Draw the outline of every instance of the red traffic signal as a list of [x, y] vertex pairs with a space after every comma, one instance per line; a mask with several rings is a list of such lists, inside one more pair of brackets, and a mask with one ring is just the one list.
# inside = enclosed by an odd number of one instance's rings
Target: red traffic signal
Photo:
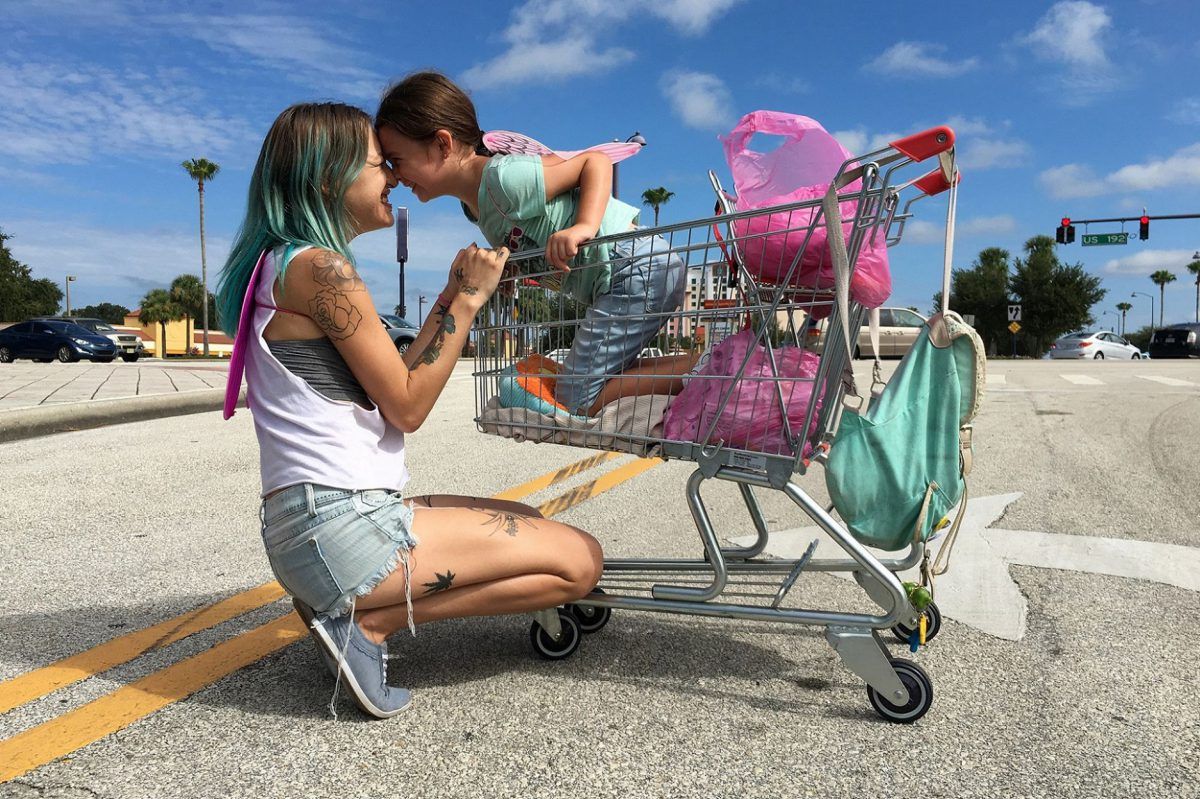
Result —
[[1061, 221], [1061, 227], [1067, 227], [1071, 225], [1071, 219], [1068, 217], [1063, 217]]
[[1142, 240], [1147, 240], [1149, 237], [1149, 228], [1150, 218], [1146, 215], [1140, 216], [1139, 237]]

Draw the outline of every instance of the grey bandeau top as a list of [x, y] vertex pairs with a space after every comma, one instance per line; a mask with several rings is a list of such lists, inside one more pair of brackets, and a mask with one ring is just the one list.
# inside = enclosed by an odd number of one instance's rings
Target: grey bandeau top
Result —
[[316, 339], [265, 341], [271, 353], [289, 372], [302, 379], [317, 392], [331, 400], [348, 401], [367, 409], [372, 409], [374, 405], [339, 352], [329, 339], [324, 337]]

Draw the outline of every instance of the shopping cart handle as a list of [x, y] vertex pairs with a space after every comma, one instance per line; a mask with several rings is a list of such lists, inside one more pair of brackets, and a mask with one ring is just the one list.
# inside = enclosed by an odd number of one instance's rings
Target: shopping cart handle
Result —
[[[934, 196], [950, 188], [950, 182], [940, 166], [912, 183], [912, 184], [927, 196]], [[961, 183], [962, 173], [957, 171], [955, 183]]]
[[922, 161], [929, 157], [948, 150], [954, 145], [955, 135], [952, 129], [946, 126], [940, 126], [890, 142], [890, 146], [902, 153], [914, 161]]

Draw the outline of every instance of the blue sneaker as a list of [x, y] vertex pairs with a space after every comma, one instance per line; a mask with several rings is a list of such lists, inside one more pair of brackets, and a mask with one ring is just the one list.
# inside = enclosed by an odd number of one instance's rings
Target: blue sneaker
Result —
[[379, 719], [389, 718], [406, 709], [411, 703], [411, 692], [405, 689], [388, 686], [386, 670], [387, 653], [385, 644], [375, 644], [368, 640], [353, 619], [352, 612], [333, 618], [320, 614], [314, 618], [312, 629], [334, 662], [341, 664], [341, 678], [347, 682], [355, 702], [364, 713]]
[[338, 672], [336, 658], [332, 657], [327, 650], [324, 643], [315, 630], [314, 625], [316, 614], [313, 608], [294, 596], [292, 602], [297, 613], [303, 620], [322, 660], [332, 676], [337, 677]]

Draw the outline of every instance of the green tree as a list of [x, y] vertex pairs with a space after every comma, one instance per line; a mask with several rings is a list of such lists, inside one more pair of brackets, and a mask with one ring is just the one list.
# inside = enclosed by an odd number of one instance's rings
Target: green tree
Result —
[[1116, 304], [1116, 309], [1121, 313], [1121, 335], [1125, 336], [1126, 322], [1126, 315], [1133, 307], [1131, 303], [1127, 302], [1121, 302]]
[[660, 187], [645, 190], [642, 195], [644, 205], [648, 205], [652, 207], [654, 212], [654, 227], [658, 226], [660, 207], [665, 204], [674, 196], [674, 192], [669, 191], [664, 187]]
[[187, 346], [187, 350], [191, 350], [193, 339], [191, 321], [201, 317], [205, 291], [200, 279], [194, 275], [185, 274], [177, 276], [172, 282], [169, 289], [172, 300], [182, 310], [185, 321], [185, 331]]
[[168, 290], [164, 289], [153, 289], [144, 296], [141, 302], [139, 320], [144, 324], [158, 324], [160, 328], [160, 335], [157, 342], [156, 355], [161, 358], [166, 358], [166, 323], [183, 318], [184, 314], [183, 309], [177, 304]]
[[569, 296], [545, 289], [522, 286], [519, 290], [516, 302], [518, 329], [531, 329], [532, 324], [538, 324], [539, 341], [525, 343], [535, 345], [542, 352], [563, 348], [568, 348], [572, 345], [577, 326], [577, 320], [583, 317], [586, 309]]
[[[205, 217], [204, 204], [204, 186], [206, 181], [211, 181], [218, 173], [220, 169], [219, 165], [204, 158], [196, 158], [180, 164], [198, 184], [202, 273], [201, 280], [204, 293], [207, 294], [207, 276], [205, 234], [204, 221]], [[209, 340], [208, 336], [209, 322], [209, 304], [204, 302], [202, 307], [203, 319], [203, 353], [206, 358], [209, 354]]]
[[1186, 266], [1187, 270], [1193, 274], [1195, 278], [1196, 294], [1195, 322], [1200, 323], [1200, 260], [1194, 260]]
[[56, 314], [63, 297], [63, 292], [54, 281], [45, 278], [33, 279], [31, 268], [16, 260], [5, 243], [13, 237], [0, 230], [0, 321], [21, 321], [32, 316]]
[[[1009, 303], [1009, 288], [1010, 253], [1005, 249], [994, 247], [982, 250], [969, 269], [957, 269], [952, 271], [950, 307], [962, 314], [975, 315], [974, 326], [984, 343], [985, 351], [994, 353], [1010, 334], [1008, 330], [1007, 307]], [[937, 311], [941, 309], [941, 292], [934, 295], [934, 306]]]
[[1159, 310], [1160, 314], [1159, 327], [1163, 326], [1164, 307], [1165, 297], [1165, 286], [1177, 279], [1176, 275], [1167, 270], [1158, 270], [1149, 276], [1152, 282], [1160, 288], [1160, 297]]
[[1022, 325], [1028, 354], [1038, 357], [1045, 353], [1050, 343], [1063, 334], [1093, 324], [1090, 308], [1100, 302], [1107, 293], [1101, 286], [1101, 278], [1087, 273], [1081, 264], [1067, 265], [1059, 261], [1053, 239], [1047, 236], [1035, 236], [1024, 244], [1025, 259], [1015, 259], [1014, 270], [1009, 282], [1009, 290], [1019, 299], [1022, 306]]
[[86, 318], [96, 318], [111, 324], [122, 324], [129, 313], [129, 309], [122, 305], [110, 303], [97, 303], [99, 304], [85, 306], [72, 311], [72, 316]]

